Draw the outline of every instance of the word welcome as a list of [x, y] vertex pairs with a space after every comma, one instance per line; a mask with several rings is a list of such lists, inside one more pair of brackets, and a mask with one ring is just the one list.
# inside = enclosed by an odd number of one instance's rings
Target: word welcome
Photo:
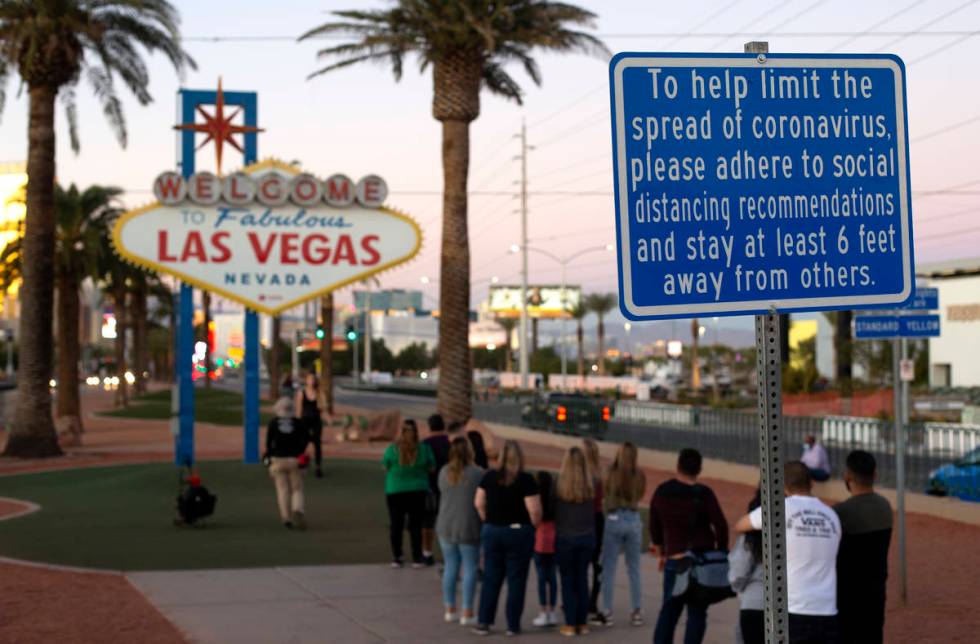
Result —
[[160, 203], [171, 206], [182, 204], [187, 200], [200, 205], [213, 205], [221, 201], [234, 205], [245, 205], [256, 201], [270, 207], [282, 206], [288, 201], [303, 207], [311, 207], [323, 203], [336, 207], [346, 207], [356, 202], [363, 207], [376, 208], [381, 207], [388, 195], [388, 189], [384, 179], [375, 175], [368, 175], [355, 182], [343, 174], [336, 174], [322, 181], [311, 174], [302, 173], [290, 178], [275, 171], [253, 177], [240, 171], [222, 178], [208, 172], [198, 172], [186, 178], [177, 173], [168, 171], [158, 175], [153, 185], [154, 195]]

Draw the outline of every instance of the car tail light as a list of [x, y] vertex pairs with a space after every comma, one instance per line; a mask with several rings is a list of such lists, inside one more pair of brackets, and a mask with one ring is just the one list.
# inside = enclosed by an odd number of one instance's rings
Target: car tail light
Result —
[[567, 408], [564, 406], [558, 406], [556, 414], [556, 421], [563, 423], [567, 421]]
[[605, 421], [609, 421], [611, 416], [610, 410], [610, 406], [603, 406], [602, 409], [602, 420]]

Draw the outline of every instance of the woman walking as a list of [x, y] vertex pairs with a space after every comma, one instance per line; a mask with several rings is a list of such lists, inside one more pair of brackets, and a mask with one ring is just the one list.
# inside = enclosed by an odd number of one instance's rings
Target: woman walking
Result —
[[542, 521], [537, 525], [535, 538], [534, 559], [537, 579], [540, 613], [532, 622], [535, 627], [555, 626], [558, 622], [555, 610], [557, 604], [558, 584], [555, 551], [556, 528], [555, 524], [553, 478], [548, 471], [539, 471], [536, 476], [542, 507]]
[[[729, 580], [733, 589], [738, 595], [740, 604], [739, 629], [744, 644], [764, 644], [765, 639], [764, 618], [764, 591], [762, 557], [762, 531], [753, 531], [739, 536], [729, 555]], [[761, 505], [761, 493], [758, 489], [748, 508], [749, 513]]]
[[305, 453], [310, 437], [306, 427], [299, 419], [293, 417], [293, 408], [290, 401], [286, 396], [278, 400], [274, 406], [275, 418], [270, 421], [266, 436], [266, 453], [263, 459], [268, 465], [269, 473], [275, 484], [278, 508], [283, 525], [289, 529], [295, 527], [305, 529], [305, 504], [302, 474], [298, 458]]
[[497, 468], [486, 472], [477, 490], [474, 503], [479, 514], [484, 523], [481, 534], [485, 569], [479, 607], [478, 622], [474, 632], [479, 635], [488, 635], [495, 618], [500, 593], [505, 577], [508, 586], [506, 607], [507, 635], [518, 635], [524, 605], [528, 571], [534, 547], [535, 527], [541, 520], [542, 510], [537, 484], [533, 476], [525, 471], [523, 454], [517, 442], [510, 439], [503, 444]]
[[418, 430], [414, 420], [408, 419], [403, 422], [399, 439], [387, 447], [383, 455], [382, 463], [386, 471], [385, 490], [390, 522], [390, 540], [393, 558], [391, 566], [400, 569], [404, 564], [402, 546], [406, 514], [408, 521], [414, 568], [424, 568], [421, 533], [429, 484], [428, 474], [435, 466], [435, 460], [430, 448], [419, 441]]
[[604, 535], [605, 519], [603, 509], [603, 494], [602, 473], [599, 449], [596, 441], [586, 437], [583, 441], [583, 449], [594, 490], [593, 502], [594, 506], [594, 516], [595, 546], [590, 561], [592, 568], [592, 583], [589, 598], [589, 613], [592, 617], [593, 623], [604, 624], [598, 607], [598, 603], [602, 582], [602, 571], [601, 552]]
[[[475, 625], [474, 609], [480, 537], [480, 519], [473, 502], [478, 487], [483, 476], [483, 470], [474, 465], [472, 451], [468, 440], [464, 437], [456, 437], [450, 445], [447, 464], [439, 471], [438, 480], [440, 498], [436, 529], [445, 564], [442, 579], [446, 623], [458, 620], [461, 625]], [[456, 597], [458, 575], [462, 568], [462, 617], [458, 615]]]
[[305, 378], [304, 386], [295, 393], [295, 415], [307, 425], [314, 446], [315, 466], [315, 473], [318, 479], [322, 477], [322, 447], [321, 443], [323, 424], [324, 419], [327, 415], [327, 407], [322, 393], [319, 388], [318, 377], [310, 371]]
[[602, 567], [603, 573], [602, 596], [603, 611], [598, 615], [606, 625], [611, 625], [617, 563], [621, 551], [624, 555], [629, 582], [631, 604], [630, 623], [634, 626], [642, 626], [641, 602], [642, 592], [640, 573], [640, 561], [642, 546], [642, 521], [638, 506], [645, 492], [646, 480], [644, 473], [637, 467], [637, 449], [631, 442], [625, 442], [619, 449], [606, 477], [604, 487], [604, 503], [606, 514], [602, 550]]
[[565, 621], [559, 632], [565, 636], [588, 634], [589, 596], [588, 569], [596, 543], [594, 516], [595, 489], [584, 451], [577, 447], [571, 447], [564, 456], [555, 491], [556, 557], [560, 573], [562, 601]]

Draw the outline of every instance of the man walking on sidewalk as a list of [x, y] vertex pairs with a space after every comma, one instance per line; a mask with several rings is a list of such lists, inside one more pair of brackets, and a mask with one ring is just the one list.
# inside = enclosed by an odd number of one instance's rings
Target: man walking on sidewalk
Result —
[[839, 625], [842, 644], [882, 644], [885, 616], [886, 584], [888, 570], [888, 553], [892, 531], [892, 508], [885, 498], [874, 492], [873, 486], [876, 476], [876, 462], [874, 456], [864, 450], [855, 450], [847, 456], [844, 480], [852, 497], [834, 506], [841, 523], [842, 535], [837, 562], [837, 582]]
[[679, 570], [691, 552], [695, 553], [710, 550], [728, 550], [728, 525], [715, 495], [709, 487], [697, 482], [702, 466], [702, 456], [696, 449], [686, 448], [679, 452], [676, 477], [658, 486], [651, 501], [650, 515], [651, 548], [659, 558], [659, 568], [664, 574], [663, 601], [653, 637], [654, 644], [672, 644], [675, 629], [682, 612], [687, 606], [687, 621], [683, 644], [700, 644], [705, 636], [707, 604], [689, 601], [684, 596], [672, 597], [675, 581]]
[[[789, 644], [838, 644], [836, 563], [841, 536], [841, 526], [837, 513], [811, 494], [811, 481], [809, 469], [802, 462], [794, 461], [786, 464], [784, 469], [785, 501], [787, 591], [789, 619]], [[745, 533], [762, 529], [762, 511], [761, 506], [740, 519], [735, 526], [736, 532]]]

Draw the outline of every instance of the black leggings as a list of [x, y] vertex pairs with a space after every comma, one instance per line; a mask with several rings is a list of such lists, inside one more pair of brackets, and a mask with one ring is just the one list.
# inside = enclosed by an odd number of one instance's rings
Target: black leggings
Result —
[[413, 561], [417, 563], [422, 563], [422, 551], [421, 536], [425, 507], [426, 491], [414, 491], [386, 495], [390, 524], [390, 540], [393, 558], [400, 561], [403, 555], [402, 546], [406, 514], [408, 517], [408, 521]]
[[592, 576], [592, 584], [590, 596], [590, 605], [589, 609], [591, 613], [599, 613], [598, 603], [601, 587], [601, 578], [602, 574], [601, 555], [605, 521], [605, 515], [601, 512], [596, 512], [594, 516], [595, 530], [596, 540], [594, 549], [591, 556]]
[[764, 613], [762, 610], [740, 609], [739, 622], [744, 644], [765, 644], [765, 634]]

